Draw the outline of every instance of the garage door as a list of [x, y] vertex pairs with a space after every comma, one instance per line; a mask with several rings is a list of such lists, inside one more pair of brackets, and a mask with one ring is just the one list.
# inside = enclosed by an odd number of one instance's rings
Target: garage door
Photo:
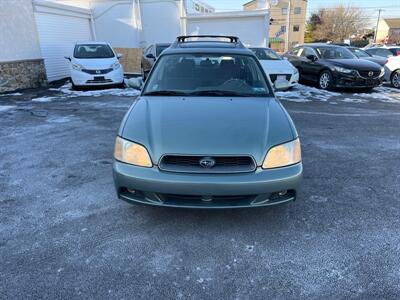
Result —
[[41, 50], [44, 61], [48, 79], [48, 81], [52, 81], [68, 77], [70, 76], [68, 61], [63, 56], [71, 56], [75, 43], [79, 41], [88, 41], [92, 40], [91, 28], [89, 19], [80, 17], [59, 15], [60, 14], [42, 13], [36, 12], [35, 14], [38, 31]]

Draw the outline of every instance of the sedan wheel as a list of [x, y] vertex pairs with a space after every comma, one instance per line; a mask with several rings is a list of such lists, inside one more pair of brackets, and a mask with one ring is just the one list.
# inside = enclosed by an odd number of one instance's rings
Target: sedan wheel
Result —
[[327, 90], [332, 88], [332, 76], [330, 72], [329, 71], [325, 71], [321, 73], [319, 79], [319, 87], [324, 90]]
[[398, 70], [394, 72], [391, 77], [391, 82], [392, 86], [397, 87], [395, 88], [400, 88], [400, 70]]

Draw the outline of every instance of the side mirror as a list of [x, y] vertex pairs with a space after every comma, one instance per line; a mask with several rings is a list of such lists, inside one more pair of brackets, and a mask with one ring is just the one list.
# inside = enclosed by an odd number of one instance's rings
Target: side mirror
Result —
[[135, 88], [133, 89], [141, 90], [141, 89], [143, 85], [143, 81], [141, 77], [136, 77], [134, 78], [130, 78], [127, 83], [128, 87]]
[[123, 54], [119, 53], [117, 53], [117, 59], [121, 59], [123, 56]]
[[155, 59], [155, 56], [151, 53], [150, 53], [146, 55], [146, 58], [151, 59]]
[[70, 61], [71, 61], [71, 57], [68, 56], [64, 56], [64, 58]]
[[286, 90], [290, 88], [290, 84], [289, 81], [285, 80], [277, 80], [274, 82], [274, 86], [275, 90], [279, 91]]
[[317, 60], [318, 58], [314, 55], [310, 54], [312, 55], [308, 55], [305, 57], [313, 62]]

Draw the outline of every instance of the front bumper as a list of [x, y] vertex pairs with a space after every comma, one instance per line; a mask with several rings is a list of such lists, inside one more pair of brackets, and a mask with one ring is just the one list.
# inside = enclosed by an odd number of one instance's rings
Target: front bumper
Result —
[[383, 75], [378, 77], [372, 78], [365, 78], [358, 75], [350, 74], [339, 73], [337, 72], [334, 77], [335, 81], [335, 86], [339, 88], [372, 88], [378, 86], [382, 83]]
[[94, 75], [96, 74], [90, 74], [80, 71], [72, 69], [71, 72], [71, 79], [75, 86], [94, 86], [113, 85], [117, 85], [123, 83], [124, 76], [122, 67], [119, 68], [105, 74]]
[[267, 206], [295, 200], [296, 196], [296, 191], [301, 181], [303, 168], [301, 163], [287, 167], [268, 170], [258, 168], [255, 172], [236, 174], [200, 174], [178, 173], [160, 171], [157, 166], [150, 168], [139, 167], [115, 161], [113, 167], [114, 182], [119, 198], [126, 201], [159, 206], [200, 208], [237, 208]]

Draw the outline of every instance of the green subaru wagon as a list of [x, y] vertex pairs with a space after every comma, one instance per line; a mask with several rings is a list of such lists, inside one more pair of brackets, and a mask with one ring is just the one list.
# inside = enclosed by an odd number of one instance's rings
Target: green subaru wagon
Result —
[[275, 97], [273, 89], [285, 89], [289, 83], [276, 80], [274, 88], [254, 54], [242, 44], [236, 36], [179, 36], [171, 46], [160, 55], [147, 78], [140, 95], [134, 102], [122, 121], [115, 144], [113, 174], [116, 190], [119, 198], [129, 202], [160, 206], [199, 208], [238, 208], [268, 206], [295, 200], [302, 176], [301, 148], [298, 134], [290, 117], [282, 105]]

